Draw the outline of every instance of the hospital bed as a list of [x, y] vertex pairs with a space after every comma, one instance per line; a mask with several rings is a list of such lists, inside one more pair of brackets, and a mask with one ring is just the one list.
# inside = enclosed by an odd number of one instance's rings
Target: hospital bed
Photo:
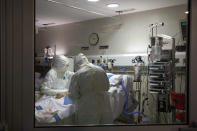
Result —
[[[54, 96], [42, 96], [35, 104], [35, 121], [37, 126], [46, 126], [47, 124], [54, 125], [73, 125], [75, 112], [74, 111], [74, 104], [70, 101], [68, 96], [65, 96], [60, 99], [56, 99], [56, 97]], [[126, 114], [129, 112], [133, 112], [137, 106], [137, 101], [135, 100], [134, 93], [132, 89], [132, 78], [128, 75], [117, 75], [109, 73], [107, 73], [108, 79], [109, 77], [110, 87], [108, 91], [108, 94], [111, 106], [113, 118], [114, 121], [124, 119], [122, 120], [129, 118], [130, 120], [130, 115]]]

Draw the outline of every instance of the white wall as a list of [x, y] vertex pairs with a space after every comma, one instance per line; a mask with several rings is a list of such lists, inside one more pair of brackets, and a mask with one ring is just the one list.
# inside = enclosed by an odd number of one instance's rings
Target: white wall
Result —
[[36, 44], [36, 48], [37, 52], [38, 52], [45, 47], [49, 45], [51, 46], [57, 44], [57, 54], [75, 55], [80, 52], [80, 46], [89, 46], [88, 41], [88, 36], [93, 32], [99, 33], [100, 38], [99, 45], [109, 45], [109, 49], [106, 52], [98, 50], [98, 46], [91, 46], [89, 51], [85, 51], [84, 53], [89, 55], [102, 54], [120, 54], [125, 53], [123, 54], [130, 53], [146, 53], [147, 46], [149, 42], [149, 38], [150, 30], [148, 26], [153, 23], [160, 22], [164, 22], [165, 26], [160, 28], [158, 32], [173, 36], [177, 34], [176, 38], [177, 42], [180, 38], [180, 28], [179, 21], [182, 19], [186, 19], [186, 14], [184, 13], [186, 10], [186, 5], [179, 6], [171, 7], [142, 12], [136, 13], [118, 16], [111, 18], [106, 18], [87, 21], [57, 26], [44, 28], [41, 28], [38, 35], [36, 35], [37, 40]]

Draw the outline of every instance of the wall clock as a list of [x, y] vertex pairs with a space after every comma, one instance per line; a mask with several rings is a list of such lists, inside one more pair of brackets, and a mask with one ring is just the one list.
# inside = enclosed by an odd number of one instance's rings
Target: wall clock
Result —
[[94, 46], [98, 44], [99, 40], [99, 37], [97, 33], [91, 33], [89, 36], [89, 43], [90, 45], [94, 45]]

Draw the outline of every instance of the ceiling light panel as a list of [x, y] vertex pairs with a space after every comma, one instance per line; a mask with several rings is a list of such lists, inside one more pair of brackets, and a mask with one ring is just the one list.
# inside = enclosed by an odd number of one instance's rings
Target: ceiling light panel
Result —
[[113, 4], [108, 4], [107, 7], [112, 8], [120, 7], [119, 6], [119, 4], [115, 3], [111, 3]]
[[98, 2], [100, 0], [88, 0], [86, 1], [93, 2]]

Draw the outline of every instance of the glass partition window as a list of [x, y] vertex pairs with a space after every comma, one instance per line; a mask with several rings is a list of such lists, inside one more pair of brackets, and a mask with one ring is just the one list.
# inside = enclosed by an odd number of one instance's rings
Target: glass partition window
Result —
[[188, 44], [188, 0], [146, 0], [142, 1], [136, 0], [112, 0], [108, 1], [104, 0], [35, 0], [35, 21], [35, 66], [34, 64], [35, 78], [35, 127], [52, 126], [94, 126], [127, 125], [172, 124], [186, 124], [188, 111], [187, 100], [188, 89], [187, 82], [187, 67], [188, 63], [187, 58]]

